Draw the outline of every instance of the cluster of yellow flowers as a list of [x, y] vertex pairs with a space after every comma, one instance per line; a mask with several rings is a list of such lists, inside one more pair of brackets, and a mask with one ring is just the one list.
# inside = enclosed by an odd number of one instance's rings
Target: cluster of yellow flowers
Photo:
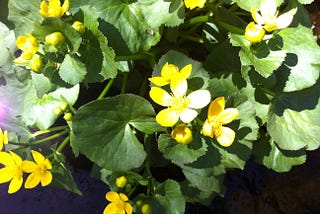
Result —
[[254, 20], [248, 24], [245, 30], [245, 38], [253, 43], [257, 43], [263, 40], [265, 36], [265, 31], [270, 32], [275, 31], [273, 30], [283, 29], [289, 26], [292, 21], [295, 14], [297, 10], [296, 8], [292, 9], [287, 12], [282, 14], [283, 15], [278, 16], [277, 4], [276, 0], [262, 0], [259, 11], [260, 13], [254, 8], [251, 9], [251, 13]]
[[106, 207], [103, 212], [103, 214], [120, 214], [118, 213], [127, 214], [132, 214], [133, 210], [132, 205], [127, 201], [129, 200], [127, 196], [123, 193], [119, 193], [112, 191], [108, 192], [107, 192], [105, 196], [108, 201], [110, 202]]
[[[179, 72], [179, 68], [173, 64], [166, 62], [161, 70], [160, 76], [153, 77], [148, 79], [156, 86], [152, 86], [149, 95], [154, 102], [166, 108], [160, 111], [156, 116], [156, 121], [161, 125], [165, 127], [175, 127], [172, 132], [171, 135], [178, 143], [185, 144], [191, 143], [193, 139], [191, 129], [186, 125], [196, 118], [198, 114], [198, 109], [202, 109], [210, 103], [211, 95], [208, 90], [196, 90], [187, 95], [186, 94], [188, 87], [187, 79], [191, 74], [192, 68], [191, 64], [185, 66]], [[215, 137], [222, 146], [230, 146], [233, 142], [235, 138], [235, 133], [232, 129], [222, 126], [231, 122], [239, 115], [239, 111], [235, 108], [229, 108], [225, 109], [225, 101], [224, 97], [219, 97], [211, 102], [208, 112], [208, 117], [204, 123], [201, 132], [204, 136]], [[172, 93], [169, 93], [161, 87], [169, 84]], [[179, 119], [184, 122], [175, 126], [179, 120]]]

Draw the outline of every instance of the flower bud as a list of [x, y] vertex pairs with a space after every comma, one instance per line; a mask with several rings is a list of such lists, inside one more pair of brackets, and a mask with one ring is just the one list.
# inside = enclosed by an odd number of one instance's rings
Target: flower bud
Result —
[[124, 176], [120, 176], [122, 177], [118, 177], [116, 180], [116, 185], [118, 188], [122, 188], [126, 186], [127, 182], [127, 178]]
[[172, 138], [175, 139], [178, 143], [183, 144], [188, 144], [193, 141], [192, 132], [189, 127], [185, 124], [179, 124], [179, 125], [175, 127], [171, 134]]
[[73, 28], [81, 35], [85, 32], [85, 28], [83, 23], [79, 21], [75, 21], [72, 25]]
[[56, 115], [60, 115], [63, 111], [59, 106], [54, 109], [54, 114]]
[[45, 42], [48, 44], [55, 46], [57, 46], [61, 44], [65, 41], [65, 39], [62, 33], [60, 32], [55, 32], [51, 34], [50, 34], [45, 37]]
[[137, 200], [139, 201], [136, 201], [136, 205], [137, 207], [141, 207], [143, 203], [141, 200]]
[[151, 208], [149, 204], [144, 204], [141, 206], [141, 210], [142, 214], [151, 214]]
[[245, 30], [245, 38], [249, 41], [253, 43], [257, 43], [262, 41], [265, 35], [265, 31], [262, 26], [258, 25], [253, 22], [250, 22], [247, 26]]
[[31, 59], [29, 63], [31, 70], [36, 71], [34, 72], [38, 72], [42, 66], [42, 61], [39, 57], [35, 57]]
[[59, 108], [63, 111], [65, 111], [67, 109], [68, 105], [67, 103], [63, 103], [59, 105]]
[[71, 121], [73, 116], [72, 113], [65, 113], [63, 118], [65, 119], [63, 120], [70, 121]]

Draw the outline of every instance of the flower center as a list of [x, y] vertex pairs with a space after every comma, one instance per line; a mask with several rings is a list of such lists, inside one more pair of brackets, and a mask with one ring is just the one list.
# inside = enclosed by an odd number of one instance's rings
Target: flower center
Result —
[[217, 121], [217, 123], [216, 121], [212, 128], [213, 130], [213, 132], [216, 138], [220, 137], [222, 134], [222, 123], [221, 121]]
[[187, 108], [190, 104], [190, 100], [186, 96], [180, 97], [176, 97], [172, 96], [172, 99], [170, 105], [169, 103], [169, 107], [170, 107], [175, 110], [179, 112], [180, 112]]

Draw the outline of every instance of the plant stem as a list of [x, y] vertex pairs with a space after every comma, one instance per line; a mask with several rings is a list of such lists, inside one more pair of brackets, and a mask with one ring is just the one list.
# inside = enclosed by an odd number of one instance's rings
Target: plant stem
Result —
[[218, 21], [217, 20], [217, 24], [218, 24], [224, 28], [232, 33], [240, 34], [244, 34], [245, 32], [245, 30], [241, 28], [235, 26], [227, 23], [226, 22]]
[[119, 56], [115, 56], [115, 61], [125, 61], [136, 60], [140, 60], [147, 59], [149, 56], [149, 54], [133, 54], [135, 55]]
[[180, 37], [185, 39], [199, 43], [202, 43], [200, 44], [204, 43], [203, 39], [201, 38], [189, 35], [186, 35], [182, 33], [182, 34], [179, 35]]
[[65, 147], [69, 142], [70, 140], [70, 136], [71, 135], [67, 136], [64, 140], [59, 146], [56, 151], [56, 152], [60, 153]]
[[273, 97], [275, 96], [275, 92], [272, 91], [268, 89], [261, 87], [258, 86], [257, 88], [258, 88], [265, 93]]
[[57, 131], [63, 130], [69, 127], [65, 125], [64, 126], [60, 126], [54, 127], [44, 130], [37, 131], [32, 134], [32, 137], [35, 138], [37, 136], [47, 133]]
[[121, 94], [124, 94], [126, 90], [128, 78], [129, 73], [128, 75], [128, 73], [124, 73], [124, 74], [121, 90]]
[[199, 23], [204, 23], [209, 21], [209, 15], [204, 15], [202, 16], [197, 16], [186, 21], [184, 25], [182, 26], [185, 28], [190, 26], [194, 26], [192, 25]]
[[45, 138], [38, 140], [34, 141], [29, 144], [30, 146], [40, 144], [54, 139], [60, 137], [69, 132], [69, 130], [65, 130], [60, 132]]
[[109, 90], [112, 85], [114, 81], [114, 79], [110, 79], [110, 80], [101, 93], [97, 99], [98, 100], [103, 99], [101, 98], [105, 98], [104, 97]]

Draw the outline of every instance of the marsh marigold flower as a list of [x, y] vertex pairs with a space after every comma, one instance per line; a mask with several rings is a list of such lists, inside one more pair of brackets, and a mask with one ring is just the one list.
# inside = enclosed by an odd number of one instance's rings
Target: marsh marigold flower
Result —
[[110, 202], [106, 207], [103, 212], [103, 214], [131, 214], [133, 210], [132, 206], [131, 205], [128, 201], [128, 197], [125, 194], [121, 193], [118, 194], [117, 192], [110, 191], [105, 196], [108, 201], [110, 201]]
[[233, 142], [235, 138], [235, 133], [231, 128], [223, 126], [224, 125], [229, 123], [235, 119], [239, 114], [239, 111], [235, 108], [229, 108], [225, 109], [225, 101], [224, 97], [219, 97], [212, 101], [211, 103], [208, 110], [208, 116], [206, 120], [203, 125], [201, 132], [203, 135], [208, 136], [212, 138], [215, 137], [220, 145], [227, 147], [231, 145]]
[[166, 85], [170, 83], [172, 79], [177, 78], [187, 79], [190, 75], [192, 70], [192, 64], [189, 64], [182, 68], [180, 72], [179, 69], [176, 65], [166, 62], [163, 66], [161, 70], [160, 76], [149, 78], [149, 81], [158, 86], [162, 86]]
[[30, 60], [35, 55], [39, 48], [38, 42], [37, 41], [35, 37], [31, 34], [25, 34], [27, 35], [20, 36], [17, 38], [16, 43], [17, 47], [21, 50], [22, 50], [22, 53], [20, 57], [15, 59], [14, 62], [17, 63], [23, 63], [27, 61], [25, 60]]
[[42, 0], [40, 6], [40, 11], [39, 9], [40, 14], [44, 17], [54, 17], [59, 18], [61, 17], [69, 10], [70, 4], [69, 0], [66, 0], [64, 1], [62, 7], [60, 0], [49, 0], [49, 5], [46, 0]]
[[0, 164], [5, 165], [3, 166], [5, 167], [0, 169], [0, 184], [5, 183], [10, 181], [8, 192], [10, 194], [17, 192], [21, 187], [23, 182], [23, 172], [21, 166], [23, 161], [22, 161], [21, 157], [14, 153], [14, 152], [10, 151], [9, 153], [5, 152], [0, 152]]
[[255, 22], [250, 22], [247, 26], [245, 30], [245, 38], [249, 41], [253, 43], [257, 43], [262, 41], [265, 35], [265, 31], [262, 26], [254, 23]]
[[181, 144], [186, 144], [184, 145], [191, 143], [193, 139], [192, 132], [189, 127], [185, 124], [180, 124], [176, 126], [171, 133], [172, 138], [176, 140], [177, 142]]
[[186, 8], [191, 9], [189, 10], [196, 8], [196, 7], [203, 8], [206, 2], [206, 0], [184, 0], [184, 1]]
[[62, 33], [60, 32], [55, 32], [53, 33], [52, 33], [46, 36], [45, 38], [45, 42], [48, 44], [55, 46], [57, 46], [61, 44], [65, 41], [65, 39]]
[[0, 150], [2, 150], [2, 149], [4, 145], [4, 144], [8, 144], [9, 136], [9, 134], [7, 130], [4, 131], [4, 133], [0, 127]]
[[210, 102], [211, 96], [209, 90], [198, 90], [191, 92], [187, 97], [186, 94], [188, 88], [187, 79], [177, 78], [170, 82], [170, 88], [173, 94], [170, 94], [162, 88], [158, 87], [151, 87], [149, 94], [152, 100], [158, 104], [162, 106], [167, 107], [159, 112], [156, 116], [156, 121], [161, 125], [165, 127], [169, 127], [173, 126], [177, 123], [180, 117], [182, 122], [187, 123], [191, 122], [199, 113], [194, 109], [200, 109], [206, 106]]
[[35, 162], [29, 161], [23, 161], [22, 166], [22, 170], [27, 173], [31, 173], [27, 178], [26, 182], [25, 183], [25, 188], [29, 189], [32, 188], [36, 187], [40, 182], [42, 186], [46, 186], [50, 184], [52, 180], [52, 175], [50, 171], [52, 168], [51, 162], [40, 153], [36, 151], [32, 150], [32, 155]]
[[116, 185], [118, 188], [122, 188], [126, 186], [127, 182], [127, 178], [124, 176], [120, 176], [122, 177], [118, 177], [116, 180]]

